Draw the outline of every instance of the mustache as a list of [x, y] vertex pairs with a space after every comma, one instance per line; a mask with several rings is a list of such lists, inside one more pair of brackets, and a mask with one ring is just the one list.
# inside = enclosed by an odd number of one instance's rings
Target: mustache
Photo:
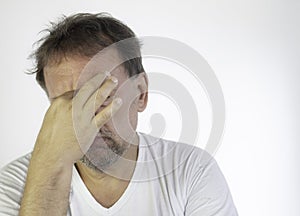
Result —
[[102, 127], [99, 132], [99, 135], [103, 138], [112, 138], [113, 137], [113, 133], [110, 131], [106, 129], [102, 129]]

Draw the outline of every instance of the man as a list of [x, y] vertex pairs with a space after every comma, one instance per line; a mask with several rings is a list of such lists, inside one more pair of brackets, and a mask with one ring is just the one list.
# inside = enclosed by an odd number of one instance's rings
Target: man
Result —
[[148, 80], [142, 65], [140, 54], [140, 45], [133, 32], [121, 22], [105, 14], [78, 14], [65, 18], [52, 26], [47, 36], [40, 41], [40, 45], [34, 54], [36, 61], [36, 77], [38, 82], [45, 91], [51, 103], [45, 116], [32, 153], [26, 155], [9, 164], [0, 171], [0, 214], [28, 216], [43, 215], [211, 215], [237, 215], [228, 187], [214, 159], [203, 150], [185, 144], [172, 142], [136, 132], [138, 113], [146, 109], [148, 97]]

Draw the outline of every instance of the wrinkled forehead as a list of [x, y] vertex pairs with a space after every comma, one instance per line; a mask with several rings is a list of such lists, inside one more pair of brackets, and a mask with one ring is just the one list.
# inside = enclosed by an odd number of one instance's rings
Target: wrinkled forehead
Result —
[[124, 78], [127, 74], [122, 64], [121, 58], [119, 57], [118, 53], [114, 48], [109, 50], [103, 51], [100, 52], [92, 58], [84, 57], [76, 55], [69, 55], [60, 59], [57, 61], [50, 61], [44, 68], [44, 72], [45, 82], [49, 97], [49, 99], [55, 98], [69, 91], [73, 91], [82, 87], [82, 85], [97, 74], [100, 73], [105, 73], [110, 74], [120, 79]]

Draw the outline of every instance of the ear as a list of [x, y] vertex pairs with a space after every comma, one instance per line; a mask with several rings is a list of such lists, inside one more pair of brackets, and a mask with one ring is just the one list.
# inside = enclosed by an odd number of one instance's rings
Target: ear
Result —
[[136, 78], [136, 82], [139, 93], [139, 97], [137, 99], [137, 104], [138, 112], [143, 112], [145, 109], [147, 105], [148, 99], [148, 78], [146, 73], [145, 72], [141, 72], [143, 73], [138, 74]]

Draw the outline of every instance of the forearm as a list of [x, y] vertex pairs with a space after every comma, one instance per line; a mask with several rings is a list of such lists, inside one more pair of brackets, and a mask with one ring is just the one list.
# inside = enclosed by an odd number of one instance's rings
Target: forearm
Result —
[[[100, 107], [118, 85], [115, 78], [106, 79], [106, 73], [99, 73], [84, 84], [74, 97], [74, 91], [67, 92], [51, 101], [51, 105], [47, 111], [40, 131], [35, 146], [27, 173], [27, 178], [20, 209], [20, 216], [52, 215], [59, 216], [66, 215], [69, 203], [70, 188], [72, 176], [73, 164], [80, 159], [92, 144], [100, 128], [118, 111], [122, 104], [120, 98], [115, 99], [97, 114], [93, 107]], [[75, 113], [73, 107], [74, 103], [76, 109]]]
[[69, 197], [72, 174], [73, 165], [63, 163], [60, 159], [55, 160], [52, 158], [46, 157], [42, 155], [34, 154], [37, 152], [33, 152], [28, 172], [23, 196], [20, 209], [19, 216], [51, 215], [55, 215], [59, 216], [66, 215], [69, 203]]

